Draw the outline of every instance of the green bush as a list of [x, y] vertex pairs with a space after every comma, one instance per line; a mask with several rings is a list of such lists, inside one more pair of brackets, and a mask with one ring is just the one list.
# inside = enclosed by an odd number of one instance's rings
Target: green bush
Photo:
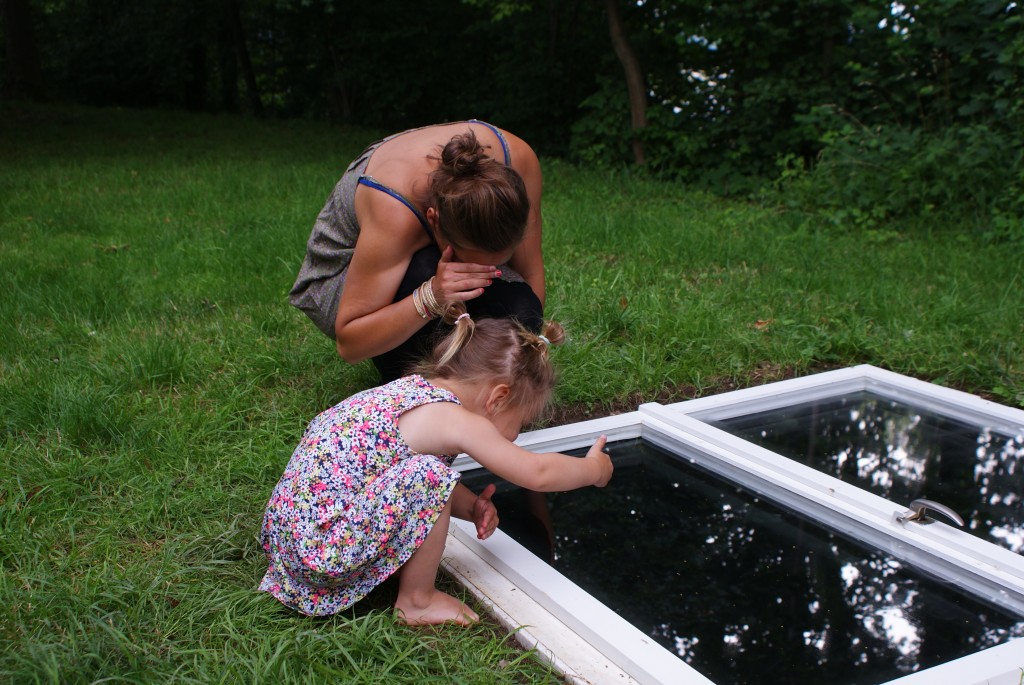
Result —
[[832, 108], [817, 108], [801, 120], [805, 125], [822, 127], [821, 152], [810, 165], [794, 155], [783, 156], [779, 162], [781, 172], [772, 197], [787, 207], [801, 209], [835, 224], [874, 228], [885, 222], [941, 219], [958, 230], [972, 230], [990, 239], [1023, 240], [1022, 220], [1024, 216], [1024, 144], [1016, 137], [981, 124], [955, 125], [935, 132], [891, 126], [870, 128], [843, 118]]

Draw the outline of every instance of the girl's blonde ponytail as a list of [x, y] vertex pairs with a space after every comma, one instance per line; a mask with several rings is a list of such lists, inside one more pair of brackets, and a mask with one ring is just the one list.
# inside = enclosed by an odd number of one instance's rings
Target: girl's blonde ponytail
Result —
[[443, 348], [437, 361], [437, 367], [444, 367], [469, 341], [472, 337], [475, 329], [475, 323], [467, 312], [464, 304], [450, 304], [446, 310], [443, 318], [445, 322], [453, 325], [455, 330], [442, 342]]

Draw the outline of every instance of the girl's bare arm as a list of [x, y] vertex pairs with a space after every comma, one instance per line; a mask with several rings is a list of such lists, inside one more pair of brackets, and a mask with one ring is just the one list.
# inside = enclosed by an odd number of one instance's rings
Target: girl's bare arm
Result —
[[603, 451], [606, 440], [603, 436], [596, 441], [584, 458], [578, 458], [559, 453], [532, 453], [507, 440], [489, 420], [458, 405], [447, 403], [439, 403], [418, 407], [404, 414], [400, 420], [400, 427], [403, 437], [412, 449], [429, 454], [466, 453], [492, 473], [507, 481], [531, 490], [543, 492], [564, 491], [592, 485], [602, 487], [609, 481], [613, 469], [610, 457]]

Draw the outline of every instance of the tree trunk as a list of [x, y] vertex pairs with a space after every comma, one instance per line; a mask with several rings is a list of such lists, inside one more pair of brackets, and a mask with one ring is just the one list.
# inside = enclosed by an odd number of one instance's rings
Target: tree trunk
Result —
[[239, 108], [238, 67], [238, 52], [234, 27], [234, 11], [232, 7], [233, 3], [229, 0], [221, 3], [221, 9], [217, 23], [218, 61], [221, 92], [221, 105], [226, 112], [237, 113]]
[[337, 116], [341, 121], [346, 122], [351, 120], [354, 110], [351, 90], [345, 77], [344, 64], [344, 57], [335, 44], [329, 44], [327, 49], [330, 56], [333, 70], [333, 83], [329, 91], [332, 114]]
[[186, 108], [191, 111], [205, 111], [208, 105], [207, 88], [209, 79], [207, 53], [205, 43], [197, 42], [188, 48], [186, 55], [186, 69], [184, 83], [184, 95]]
[[609, 22], [609, 34], [617, 56], [624, 69], [628, 89], [631, 115], [632, 145], [634, 160], [637, 165], [643, 165], [645, 161], [644, 146], [640, 134], [647, 124], [646, 111], [646, 93], [645, 80], [638, 60], [624, 32], [617, 0], [604, 0]]
[[259, 91], [246, 42], [241, 20], [241, 0], [230, 0], [231, 25], [238, 56], [238, 60], [245, 80], [249, 101], [254, 113], [260, 117], [263, 113], [263, 109]]
[[39, 54], [28, 0], [0, 0], [0, 9], [6, 28], [6, 72], [4, 93], [5, 97], [39, 100], [46, 99], [41, 72]]

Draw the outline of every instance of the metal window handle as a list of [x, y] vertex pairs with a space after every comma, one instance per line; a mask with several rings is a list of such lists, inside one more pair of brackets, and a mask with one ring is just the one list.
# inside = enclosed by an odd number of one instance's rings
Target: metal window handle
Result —
[[926, 513], [930, 510], [943, 515], [948, 518], [959, 526], [964, 527], [964, 520], [952, 509], [940, 503], [926, 499], [916, 499], [910, 503], [909, 509], [901, 514], [896, 514], [896, 521], [902, 524], [910, 521], [914, 521], [923, 524], [932, 522], [926, 517]]

